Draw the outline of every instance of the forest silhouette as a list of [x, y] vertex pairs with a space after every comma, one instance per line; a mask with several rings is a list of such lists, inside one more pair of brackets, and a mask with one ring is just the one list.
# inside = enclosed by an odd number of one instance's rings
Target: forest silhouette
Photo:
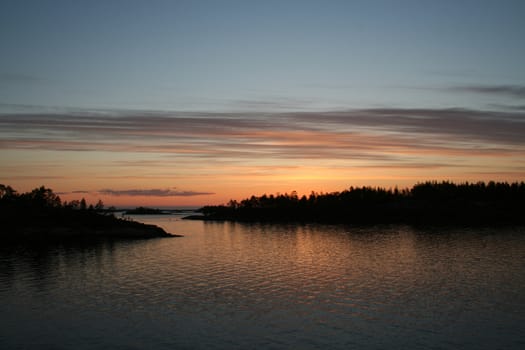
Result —
[[0, 219], [2, 223], [2, 233], [0, 237], [5, 240], [46, 240], [50, 238], [68, 239], [73, 238], [142, 238], [165, 237], [171, 236], [162, 229], [153, 225], [148, 225], [129, 220], [118, 218], [113, 215], [115, 208], [111, 207], [106, 209], [100, 200], [94, 205], [88, 205], [84, 198], [67, 202], [62, 202], [61, 198], [50, 189], [42, 186], [26, 193], [19, 193], [10, 186], [0, 184]]
[[406, 189], [373, 187], [352, 187], [341, 192], [323, 193], [312, 192], [309, 196], [304, 195], [299, 198], [298, 193], [255, 196], [239, 201], [232, 200], [225, 205], [205, 206], [199, 210], [204, 215], [199, 219], [210, 220], [259, 221], [287, 222], [292, 221], [338, 223], [400, 223], [445, 224], [463, 223], [474, 224], [513, 224], [525, 222], [525, 182], [484, 182], [456, 184], [448, 181], [427, 181]]

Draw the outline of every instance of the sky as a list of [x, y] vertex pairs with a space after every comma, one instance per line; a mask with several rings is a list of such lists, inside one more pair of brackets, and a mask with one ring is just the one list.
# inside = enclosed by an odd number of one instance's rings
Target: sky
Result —
[[45, 184], [67, 200], [85, 198], [92, 203], [101, 198], [107, 205], [192, 206], [221, 203], [254, 195], [340, 191], [352, 186], [408, 187], [425, 180], [478, 181], [525, 181], [525, 2], [521, 0], [463, 0], [271, 1], [145, 1], [123, 0], [88, 1], [4, 0], [0, 7], [0, 182], [23, 192]]

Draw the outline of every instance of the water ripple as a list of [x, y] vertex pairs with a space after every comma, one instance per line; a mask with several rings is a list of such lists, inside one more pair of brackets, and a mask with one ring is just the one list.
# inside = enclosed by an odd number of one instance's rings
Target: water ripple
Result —
[[522, 228], [509, 228], [505, 230], [441, 229], [418, 229], [402, 226], [363, 228], [315, 225], [251, 225], [172, 221], [159, 217], [149, 219], [172, 232], [185, 234], [184, 238], [177, 239], [36, 247], [4, 247], [0, 252], [0, 296], [3, 301], [0, 311], [0, 344], [1, 348], [32, 347], [67, 348], [226, 348], [382, 348], [386, 347], [455, 348], [520, 348], [523, 344], [525, 317], [525, 233]]

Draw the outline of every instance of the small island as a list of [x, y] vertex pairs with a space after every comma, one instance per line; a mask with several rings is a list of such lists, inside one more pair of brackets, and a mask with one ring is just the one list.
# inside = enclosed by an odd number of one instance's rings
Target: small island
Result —
[[54, 239], [140, 239], [164, 237], [175, 237], [180, 236], [167, 233], [161, 228], [154, 225], [149, 225], [126, 219], [114, 217], [112, 209], [105, 209], [103, 204], [100, 200], [95, 206], [87, 204], [85, 200], [66, 202], [62, 202], [59, 196], [50, 189], [43, 186], [26, 193], [19, 193], [9, 186], [0, 184], [0, 218], [3, 228], [0, 236], [3, 241], [46, 241]]
[[129, 209], [124, 212], [125, 215], [168, 215], [171, 214], [160, 209], [144, 207], [141, 206], [134, 209]]
[[217, 220], [259, 222], [309, 222], [363, 224], [430, 224], [434, 225], [465, 224], [469, 225], [486, 224], [494, 225], [517, 224], [525, 224], [525, 182], [516, 183], [494, 182], [460, 183], [428, 181], [414, 185], [411, 189], [391, 189], [367, 187], [352, 187], [341, 192], [325, 193], [313, 193], [299, 197], [296, 193], [271, 195], [253, 196], [238, 202], [232, 199], [227, 205], [206, 206], [198, 210], [202, 215], [193, 215], [185, 218], [196, 220]]

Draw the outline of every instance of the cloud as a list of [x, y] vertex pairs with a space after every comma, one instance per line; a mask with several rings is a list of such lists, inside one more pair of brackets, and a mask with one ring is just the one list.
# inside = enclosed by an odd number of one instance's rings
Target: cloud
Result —
[[476, 93], [487, 94], [500, 95], [514, 98], [525, 99], [525, 86], [519, 85], [469, 85], [467, 86], [452, 87], [451, 90], [458, 91]]
[[113, 196], [134, 196], [157, 197], [187, 197], [205, 195], [213, 195], [216, 193], [210, 192], [205, 192], [182, 190], [177, 190], [175, 187], [170, 189], [129, 189], [123, 190], [107, 189], [103, 189], [95, 191], [81, 190], [75, 190], [67, 192], [59, 192], [58, 194], [62, 195], [71, 194], [87, 194], [100, 195], [98, 194]]
[[487, 105], [495, 109], [501, 110], [505, 110], [521, 112], [525, 112], [525, 105], [517, 105], [499, 104], [491, 104]]
[[106, 195], [117, 196], [138, 196], [161, 197], [186, 197], [204, 195], [213, 195], [213, 192], [182, 191], [177, 190], [173, 189], [137, 189], [119, 190], [107, 189], [103, 189], [98, 191], [98, 193]]
[[336, 127], [340, 130], [351, 130], [357, 128], [365, 128], [371, 131], [380, 131], [401, 134], [407, 136], [429, 136], [434, 135], [440, 138], [445, 138], [449, 141], [453, 140], [458, 141], [467, 139], [486, 142], [495, 142], [505, 144], [513, 143], [520, 144], [525, 144], [522, 136], [525, 131], [525, 113], [500, 112], [463, 109], [414, 109], [387, 108], [383, 109], [367, 109], [363, 110], [305, 114], [301, 113], [296, 115], [298, 122], [325, 125], [330, 128]]
[[[47, 113], [0, 114], [0, 149], [17, 149], [124, 153], [165, 155], [162, 160], [208, 164], [229, 163], [233, 162], [254, 164], [337, 160], [368, 161], [376, 164], [421, 162], [422, 158], [435, 157], [501, 157], [518, 156], [525, 151], [525, 112], [520, 110], [504, 111], [460, 109], [419, 109], [383, 108], [321, 112], [254, 113], [206, 113], [131, 111], [83, 111]], [[162, 165], [156, 156], [153, 166]], [[141, 166], [135, 162], [126, 166]], [[125, 166], [121, 162], [115, 166]]]
[[31, 84], [44, 82], [47, 80], [43, 78], [32, 74], [18, 73], [0, 73], [0, 81], [6, 82], [9, 83], [31, 83]]
[[231, 106], [240, 110], [250, 110], [254, 111], [261, 110], [269, 111], [292, 110], [303, 110], [307, 107], [311, 107], [313, 103], [311, 100], [305, 99], [290, 98], [278, 97], [273, 97], [270, 99], [265, 100], [255, 99], [245, 99], [231, 100]]
[[15, 176], [10, 177], [18, 180], [22, 179], [27, 180], [62, 180], [68, 178], [65, 176], [60, 176], [40, 175], [23, 175], [18, 174]]
[[56, 192], [56, 194], [61, 195], [78, 194], [91, 194], [94, 192], [82, 190], [75, 190], [73, 191], [66, 191]]

